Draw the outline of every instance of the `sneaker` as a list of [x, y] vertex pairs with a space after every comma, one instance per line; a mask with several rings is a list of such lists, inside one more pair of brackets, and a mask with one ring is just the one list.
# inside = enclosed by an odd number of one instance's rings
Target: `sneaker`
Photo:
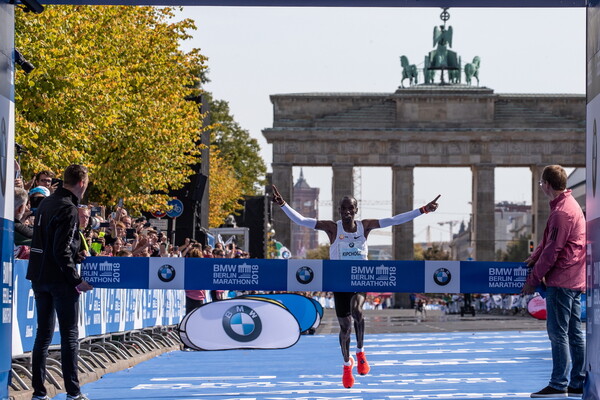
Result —
[[355, 380], [352, 374], [352, 369], [355, 363], [351, 363], [353, 364], [349, 366], [344, 365], [343, 367], [343, 371], [342, 382], [344, 387], [346, 388], [350, 388], [354, 385], [355, 381]]
[[66, 400], [89, 400], [89, 398], [83, 394], [81, 393], [75, 396], [69, 395], [67, 395]]
[[548, 386], [543, 389], [530, 395], [531, 398], [558, 398], [567, 397], [567, 390], [559, 390], [554, 388], [550, 386]]
[[370, 367], [366, 358], [366, 356], [365, 352], [359, 352], [361, 353], [356, 353], [357, 359], [357, 372], [361, 375], [365, 375], [369, 373], [370, 369]]
[[45, 396], [32, 396], [32, 400], [51, 400], [48, 396], [44, 395]]
[[567, 389], [568, 395], [568, 397], [576, 397], [581, 398], [583, 394], [583, 387], [579, 388], [574, 388], [569, 386]]

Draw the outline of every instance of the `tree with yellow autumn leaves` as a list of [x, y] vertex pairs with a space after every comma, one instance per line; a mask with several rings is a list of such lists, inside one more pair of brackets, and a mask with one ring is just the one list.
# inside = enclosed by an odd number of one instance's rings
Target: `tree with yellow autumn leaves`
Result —
[[[92, 185], [89, 192], [90, 200], [108, 205], [114, 204], [122, 197], [127, 207], [134, 210], [164, 209], [170, 190], [181, 188], [193, 173], [192, 166], [198, 163], [200, 152], [199, 138], [202, 128], [197, 105], [184, 99], [196, 93], [207, 67], [207, 61], [197, 48], [185, 53], [179, 47], [180, 41], [187, 39], [196, 25], [189, 19], [173, 22], [174, 8], [111, 6], [48, 6], [43, 14], [18, 13], [16, 17], [16, 47], [37, 67], [29, 75], [19, 71], [16, 76], [15, 97], [17, 121], [15, 140], [29, 150], [22, 158], [23, 175], [27, 178], [43, 168], [59, 172], [69, 164], [80, 163], [89, 167]], [[213, 150], [211, 157], [211, 225], [218, 225], [217, 219], [232, 212], [242, 194], [234, 168], [219, 156], [219, 151]]]

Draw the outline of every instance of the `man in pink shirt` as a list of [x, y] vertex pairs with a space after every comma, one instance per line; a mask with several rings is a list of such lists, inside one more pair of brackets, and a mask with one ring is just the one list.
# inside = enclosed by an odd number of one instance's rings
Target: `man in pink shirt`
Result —
[[[551, 344], [553, 364], [552, 374], [548, 386], [538, 392], [530, 394], [532, 398], [582, 397], [585, 374], [584, 364], [585, 340], [581, 325], [581, 308], [580, 297], [586, 286], [586, 225], [582, 210], [571, 194], [571, 190], [566, 190], [567, 174], [560, 165], [551, 165], [544, 168], [540, 182], [541, 189], [550, 200], [550, 213], [541, 243], [526, 261], [532, 269], [522, 290], [523, 294], [532, 294], [538, 285], [545, 283], [546, 287], [547, 321], [547, 330]], [[569, 378], [569, 360], [572, 364]]]

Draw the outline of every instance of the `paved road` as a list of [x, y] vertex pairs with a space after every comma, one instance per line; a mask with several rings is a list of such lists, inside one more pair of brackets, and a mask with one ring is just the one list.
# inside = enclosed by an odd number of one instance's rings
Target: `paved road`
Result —
[[[367, 335], [365, 344], [372, 371], [368, 376], [356, 376], [356, 385], [349, 390], [341, 386], [342, 367], [337, 335], [305, 335], [291, 348], [279, 350], [245, 350], [202, 352], [169, 352], [124, 371], [105, 375], [101, 380], [86, 385], [81, 389], [93, 400], [152, 400], [156, 399], [185, 400], [217, 399], [226, 400], [281, 400], [285, 399], [306, 400], [461, 400], [465, 399], [492, 400], [526, 400], [531, 392], [539, 390], [547, 384], [551, 366], [550, 345], [544, 331], [487, 331], [483, 332], [453, 332], [374, 334]], [[55, 400], [64, 400], [65, 396], [61, 393]]]
[[[545, 330], [545, 321], [535, 319], [528, 315], [503, 315], [499, 312], [492, 314], [476, 314], [476, 316], [445, 315], [437, 310], [428, 311], [426, 317], [422, 319], [415, 316], [414, 310], [386, 309], [388, 310], [365, 310], [366, 334], [391, 333], [447, 332], [507, 331], [505, 330], [516, 331]], [[338, 324], [334, 310], [327, 309], [320, 327], [317, 331], [318, 334], [338, 334]]]
[[[216, 399], [239, 400], [281, 400], [285, 399], [308, 400], [393, 400], [397, 399], [416, 400], [501, 399], [524, 400], [547, 384], [551, 366], [550, 346], [545, 331], [545, 321], [538, 321], [529, 316], [492, 314], [463, 317], [430, 311], [424, 319], [416, 318], [413, 310], [395, 310], [365, 311], [367, 330], [365, 344], [373, 372], [366, 376], [356, 376], [356, 385], [350, 390], [341, 386], [341, 358], [337, 336], [338, 324], [333, 310], [327, 310], [316, 335], [303, 335], [297, 344], [287, 349], [266, 351], [250, 350], [203, 352], [170, 352], [118, 373], [105, 375], [101, 380], [85, 385], [82, 390], [94, 400], [145, 400], [162, 399], [185, 400]], [[63, 393], [54, 400], [65, 400]]]

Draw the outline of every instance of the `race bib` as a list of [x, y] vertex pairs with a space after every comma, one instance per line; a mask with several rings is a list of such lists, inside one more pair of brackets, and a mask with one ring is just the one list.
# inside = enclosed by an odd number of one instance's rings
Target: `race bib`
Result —
[[362, 260], [367, 259], [367, 250], [364, 245], [364, 243], [356, 242], [343, 242], [339, 241], [338, 244], [339, 254], [340, 260]]

